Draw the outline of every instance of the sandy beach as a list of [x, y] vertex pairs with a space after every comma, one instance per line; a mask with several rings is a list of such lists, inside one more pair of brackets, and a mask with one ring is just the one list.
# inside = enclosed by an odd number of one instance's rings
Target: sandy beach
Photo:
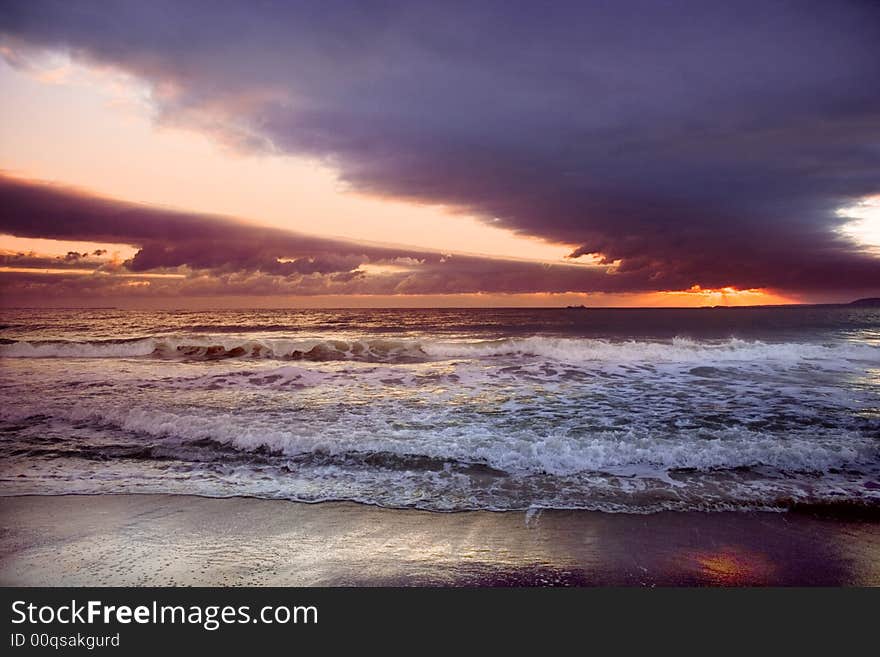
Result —
[[638, 515], [574, 511], [436, 513], [386, 509], [349, 503], [308, 504], [244, 498], [218, 499], [169, 495], [105, 495], [101, 496], [29, 496], [4, 498], [0, 505], [0, 584], [7, 586], [286, 585], [314, 586], [409, 585], [450, 586], [497, 585], [880, 585], [880, 520], [874, 515], [832, 516], [818, 511], [781, 513], [697, 512]]

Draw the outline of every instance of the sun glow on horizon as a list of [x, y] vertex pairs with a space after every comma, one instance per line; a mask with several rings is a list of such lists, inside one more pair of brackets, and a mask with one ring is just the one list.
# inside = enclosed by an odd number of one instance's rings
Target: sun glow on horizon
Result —
[[708, 305], [731, 306], [764, 305], [782, 305], [802, 302], [789, 296], [782, 295], [763, 288], [739, 289], [735, 287], [709, 288], [703, 288], [697, 284], [686, 290], [662, 291], [654, 293], [660, 299], [674, 300], [679, 303], [691, 300], [698, 302], [696, 304], [684, 303], [684, 305]]

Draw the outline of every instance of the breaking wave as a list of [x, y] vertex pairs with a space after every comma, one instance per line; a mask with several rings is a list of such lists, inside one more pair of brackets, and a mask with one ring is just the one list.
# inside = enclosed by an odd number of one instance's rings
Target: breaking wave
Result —
[[880, 363], [880, 346], [855, 342], [832, 344], [800, 343], [773, 343], [735, 339], [709, 341], [675, 338], [670, 341], [615, 341], [581, 338], [536, 337], [473, 341], [452, 341], [371, 339], [285, 339], [281, 338], [251, 339], [217, 336], [157, 337], [88, 341], [21, 341], [7, 340], [0, 344], [0, 356], [10, 358], [133, 358], [144, 357], [187, 360], [262, 359], [320, 361], [346, 360], [372, 362], [405, 363], [508, 356], [539, 357], [562, 362], [639, 362], [765, 361], [786, 362], [817, 360], [854, 361]]
[[[513, 475], [534, 473], [568, 475], [584, 472], [620, 473], [622, 469], [650, 468], [656, 471], [683, 470], [711, 471], [765, 466], [781, 472], [803, 472], [820, 473], [869, 465], [880, 460], [880, 443], [873, 438], [856, 434], [843, 435], [839, 430], [824, 437], [819, 431], [805, 437], [791, 437], [783, 442], [776, 436], [739, 427], [701, 431], [699, 437], [688, 431], [678, 435], [660, 434], [636, 427], [623, 430], [592, 432], [586, 435], [539, 435], [526, 429], [515, 433], [483, 427], [442, 428], [416, 435], [404, 430], [378, 432], [328, 426], [310, 430], [233, 414], [186, 414], [142, 408], [90, 409], [81, 407], [56, 415], [56, 419], [119, 429], [149, 437], [171, 439], [171, 445], [185, 445], [207, 441], [245, 452], [264, 453], [294, 457], [303, 455], [390, 454], [400, 457], [423, 458], [482, 465]], [[16, 419], [7, 411], [0, 416], [7, 420]]]

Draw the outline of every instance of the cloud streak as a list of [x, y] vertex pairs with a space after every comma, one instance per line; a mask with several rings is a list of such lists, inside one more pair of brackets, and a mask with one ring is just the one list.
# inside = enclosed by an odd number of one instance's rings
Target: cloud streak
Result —
[[[117, 280], [136, 274], [177, 274], [175, 278], [155, 278], [138, 285], [140, 294], [212, 296], [216, 295], [425, 294], [565, 292], [589, 289], [618, 291], [644, 287], [646, 281], [610, 274], [607, 267], [542, 263], [440, 253], [432, 251], [372, 245], [305, 235], [226, 218], [135, 204], [93, 196], [70, 188], [0, 176], [0, 233], [18, 237], [84, 241], [130, 245], [139, 249], [130, 260], [110, 266], [102, 254], [70, 254], [53, 258], [30, 254], [3, 253], [0, 266], [16, 270], [1, 272], [6, 295], [24, 296], [40, 289], [52, 295], [118, 295], [121, 285], [130, 287], [132, 282]], [[83, 269], [91, 267], [94, 276], [46, 276], [38, 270]]]

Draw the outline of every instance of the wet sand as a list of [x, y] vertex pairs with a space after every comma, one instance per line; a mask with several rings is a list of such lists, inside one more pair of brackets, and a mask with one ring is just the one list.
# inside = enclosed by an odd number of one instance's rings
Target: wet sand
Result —
[[635, 515], [577, 511], [436, 513], [385, 509], [349, 503], [306, 504], [241, 498], [219, 499], [169, 495], [13, 496], [0, 499], [0, 586], [253, 585], [350, 586], [383, 585], [478, 586], [539, 585], [880, 585], [880, 519], [877, 514], [845, 515], [821, 511], [778, 513], [667, 513]]

